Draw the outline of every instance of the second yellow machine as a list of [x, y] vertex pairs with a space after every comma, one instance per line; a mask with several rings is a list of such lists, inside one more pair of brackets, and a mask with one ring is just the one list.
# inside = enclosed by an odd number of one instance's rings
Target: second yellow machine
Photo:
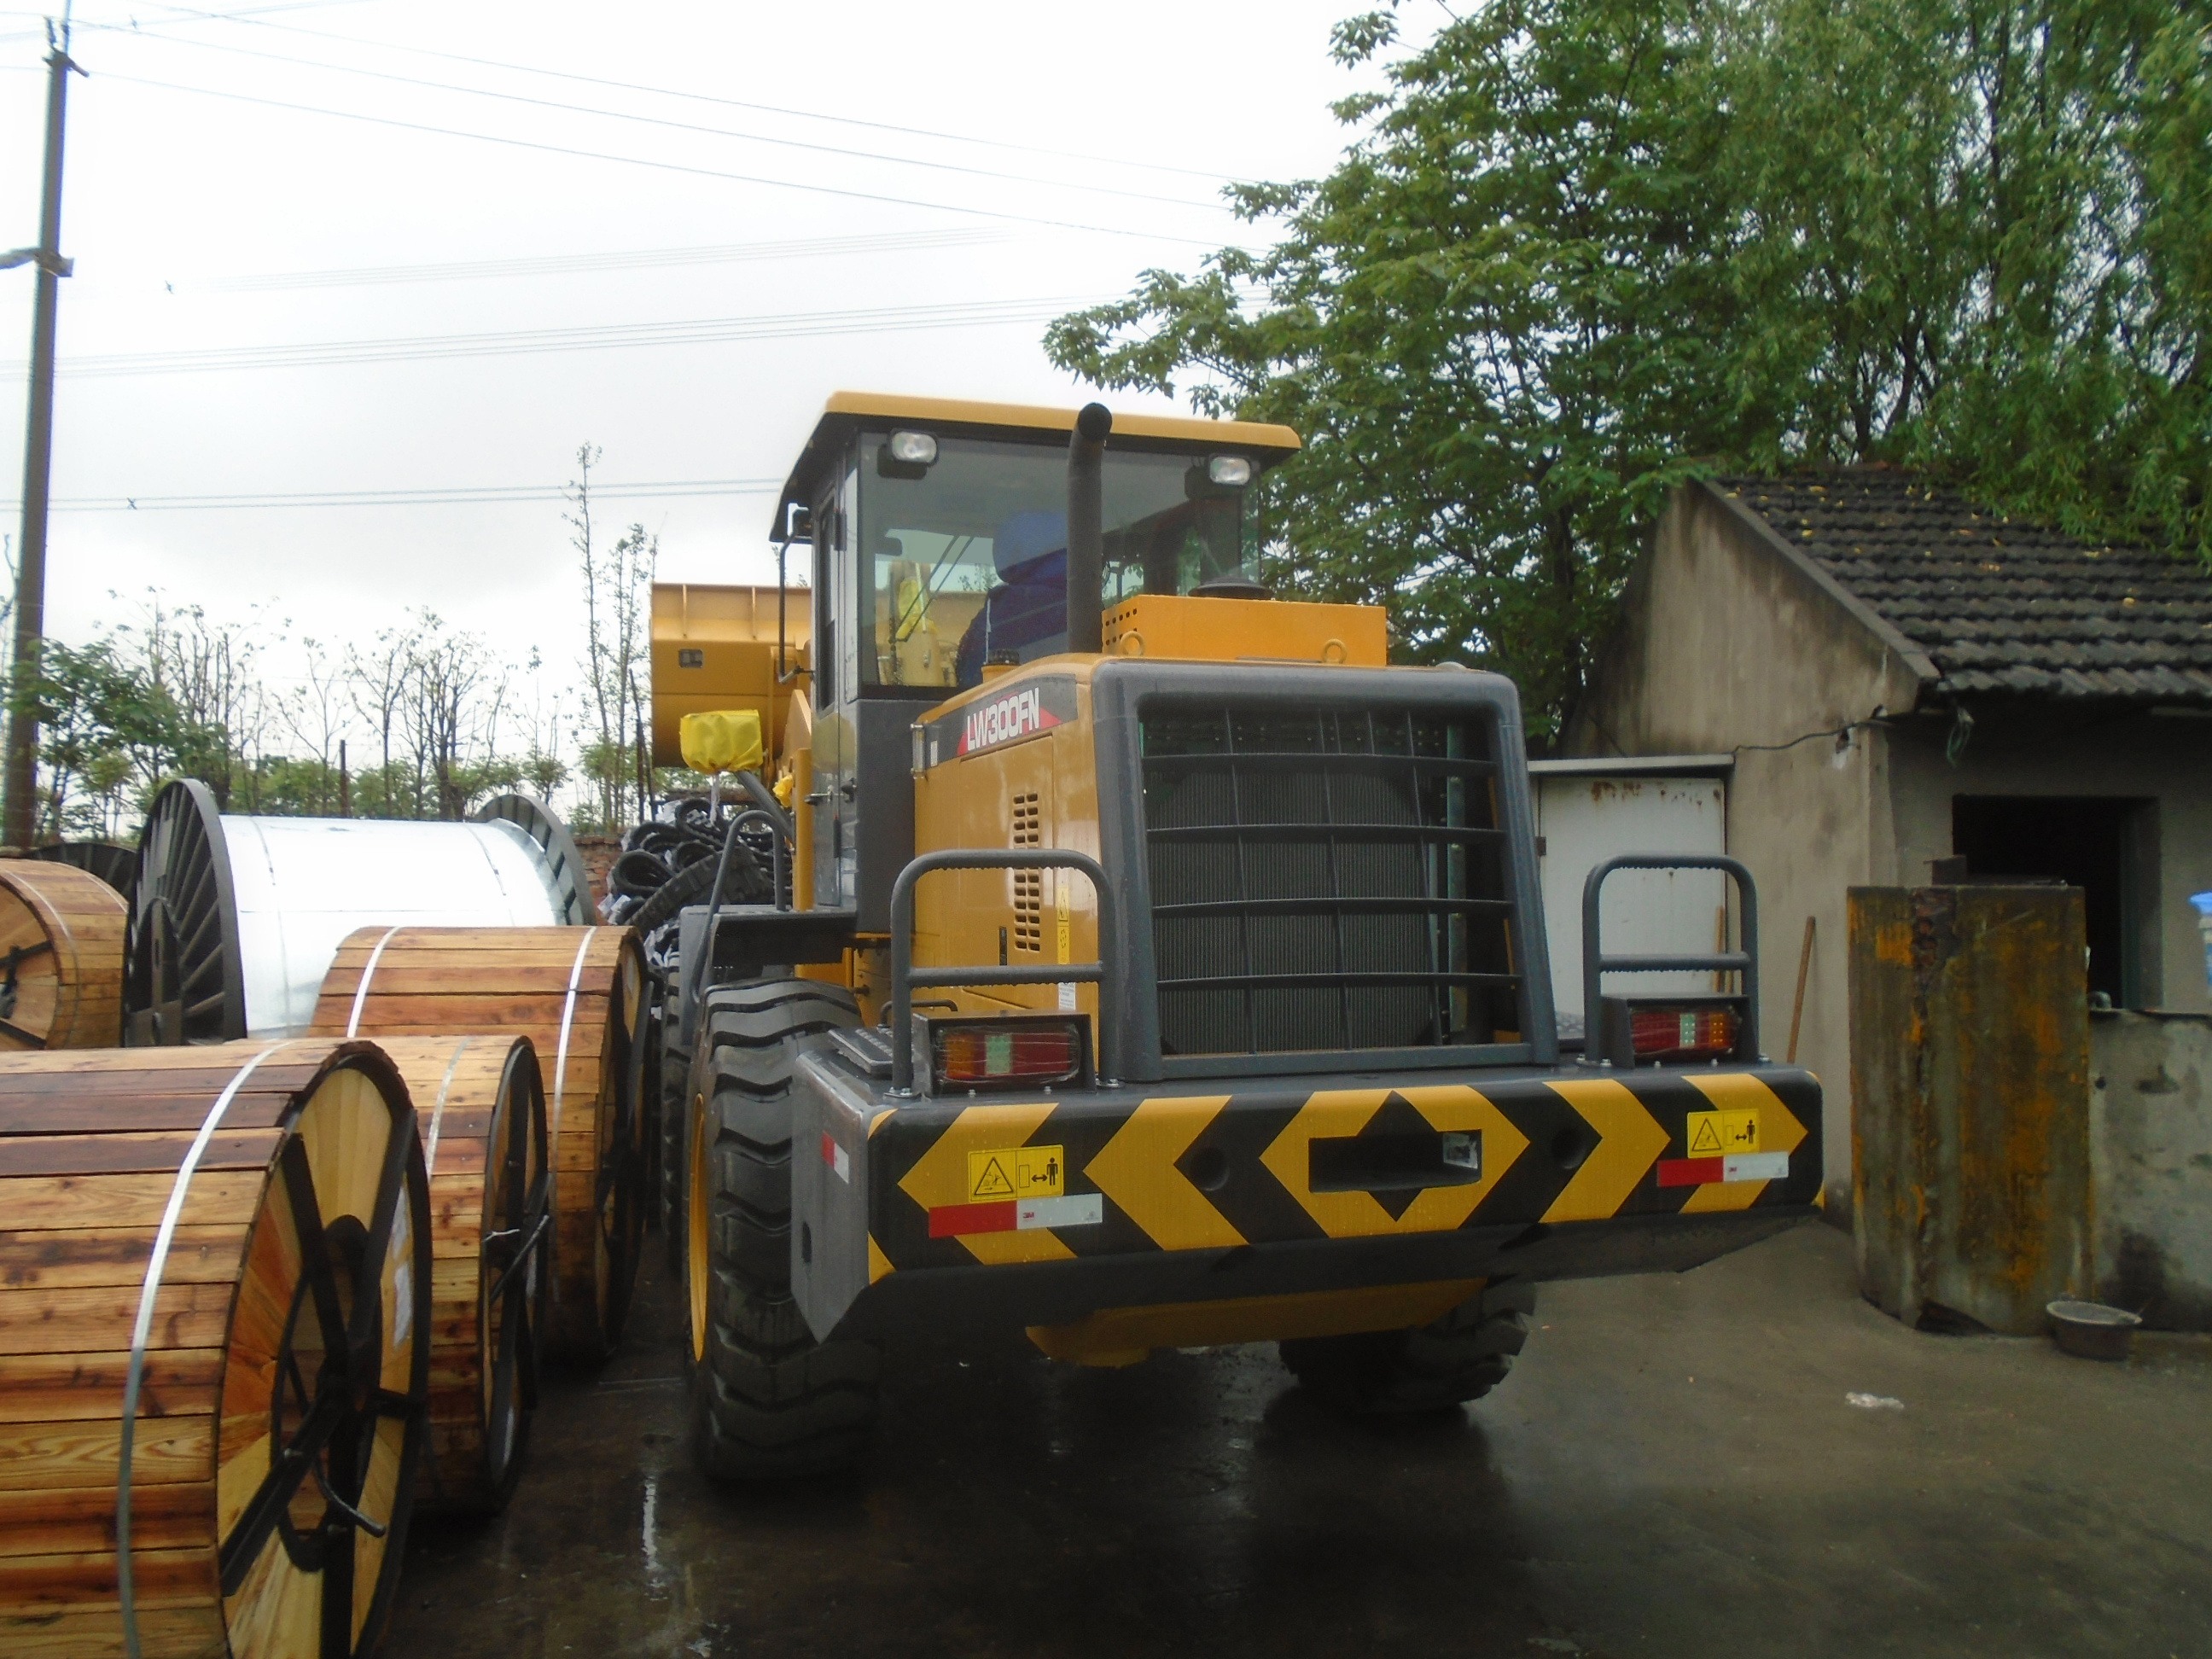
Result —
[[[774, 538], [808, 560], [811, 587], [763, 604], [665, 589], [656, 609], [657, 759], [675, 760], [677, 712], [750, 712], [764, 731], [759, 767], [739, 779], [712, 884], [665, 928], [669, 1092], [669, 1216], [685, 1270], [694, 1428], [703, 1466], [726, 1478], [784, 1476], [853, 1461], [871, 1434], [885, 1336], [1019, 1328], [1056, 1359], [1118, 1365], [1159, 1347], [1272, 1340], [1307, 1388], [1352, 1411], [1442, 1409], [1481, 1395], [1506, 1374], [1540, 1280], [1692, 1267], [1809, 1216], [1820, 1185], [1818, 1083], [1759, 1054], [1755, 949], [1611, 958], [1595, 932], [1597, 870], [1583, 905], [1591, 1036], [1564, 1057], [1553, 1016], [1519, 705], [1507, 679], [1454, 667], [1390, 667], [1381, 610], [1277, 600], [1255, 580], [1258, 480], [1298, 447], [1281, 427], [840, 393], [830, 400], [778, 501]], [[1600, 971], [1711, 969], [1710, 995], [1603, 995]], [[727, 903], [748, 835], [781, 872]], [[1756, 941], [1755, 894], [1731, 865], [1740, 938]]]

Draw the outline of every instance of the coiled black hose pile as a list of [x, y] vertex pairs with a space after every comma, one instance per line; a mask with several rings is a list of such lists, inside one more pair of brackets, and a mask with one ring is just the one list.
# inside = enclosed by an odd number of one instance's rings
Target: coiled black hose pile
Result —
[[[632, 827], [620, 839], [621, 852], [609, 871], [606, 896], [599, 908], [602, 921], [612, 925], [630, 924], [640, 931], [648, 964], [664, 975], [677, 959], [682, 908], [706, 902], [720, 848], [732, 817], [750, 806], [746, 799], [724, 800], [710, 821], [708, 802], [704, 796], [689, 796], [664, 802], [653, 820]], [[732, 847], [722, 895], [723, 903], [763, 904], [779, 902], [773, 890], [773, 832], [763, 824], [741, 828]]]

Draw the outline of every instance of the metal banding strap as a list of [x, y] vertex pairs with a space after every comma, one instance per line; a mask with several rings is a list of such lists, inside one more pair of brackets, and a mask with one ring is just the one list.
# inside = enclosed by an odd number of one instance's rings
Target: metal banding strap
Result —
[[121, 1418], [118, 1487], [116, 1516], [118, 1589], [128, 1659], [141, 1659], [141, 1644], [136, 1617], [135, 1574], [131, 1554], [132, 1472], [136, 1419], [141, 1391], [145, 1352], [163, 1273], [190, 1183], [223, 1117], [251, 1073], [290, 1040], [283, 1040], [266, 1046], [234, 1076], [215, 1100], [179, 1169], [152, 1248], [133, 1331]]
[[442, 1116], [459, 1060], [475, 1038], [471, 1036], [461, 1038], [455, 1048], [444, 1073], [432, 1115], [425, 1142], [425, 1182], [434, 1174]]
[[[549, 1175], [557, 1187], [558, 1142], [566, 1080], [566, 1062], [581, 973], [591, 942], [599, 928], [587, 927], [572, 966], [556, 1044], [556, 1078], [547, 1134]], [[560, 1299], [560, 1279], [556, 1274], [552, 1289], [555, 1299]]]
[[400, 930], [400, 924], [389, 928], [378, 941], [363, 969], [357, 986], [345, 1035], [348, 1039], [356, 1037], [372, 979], [384, 950], [391, 939]]

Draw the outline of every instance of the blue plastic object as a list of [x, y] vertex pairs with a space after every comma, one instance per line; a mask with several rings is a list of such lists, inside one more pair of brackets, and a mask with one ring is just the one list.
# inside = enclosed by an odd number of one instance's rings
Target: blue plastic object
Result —
[[2191, 895], [2190, 901], [2198, 912], [2200, 933], [2204, 942], [2208, 984], [2212, 986], [2212, 890]]

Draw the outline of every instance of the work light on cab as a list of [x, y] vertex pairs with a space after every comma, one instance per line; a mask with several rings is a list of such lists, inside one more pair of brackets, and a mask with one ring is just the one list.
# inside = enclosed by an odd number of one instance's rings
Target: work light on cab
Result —
[[1033, 1018], [1017, 1016], [994, 1016], [979, 1019], [936, 1018], [927, 1021], [927, 1043], [933, 1093], [1088, 1086], [1091, 1076], [1088, 1016]]
[[892, 432], [889, 440], [889, 447], [892, 459], [904, 464], [926, 467], [934, 465], [939, 458], [938, 440], [929, 433], [908, 430]]
[[1215, 485], [1229, 488], [1241, 488], [1249, 483], [1252, 474], [1252, 464], [1247, 457], [1225, 455], [1212, 457], [1208, 463], [1207, 474], [1209, 481]]

